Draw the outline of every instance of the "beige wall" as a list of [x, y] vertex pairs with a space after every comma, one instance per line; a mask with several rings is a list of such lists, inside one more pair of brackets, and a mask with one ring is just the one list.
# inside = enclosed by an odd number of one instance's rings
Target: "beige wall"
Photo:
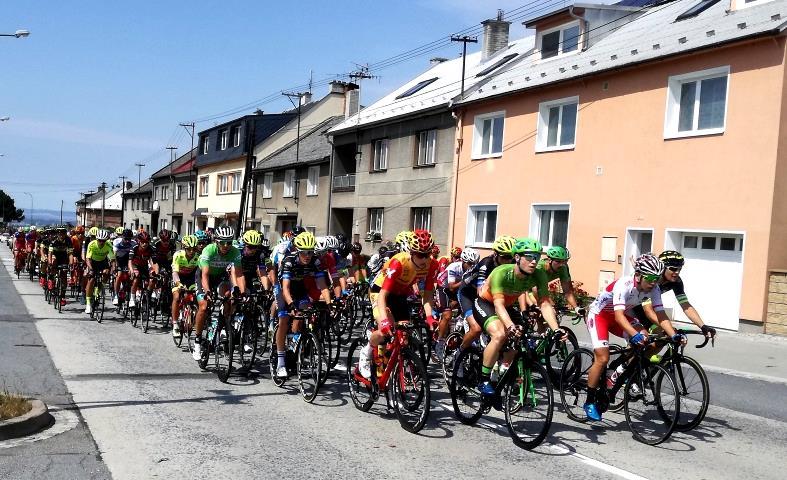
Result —
[[[461, 114], [463, 144], [460, 154], [454, 235], [458, 243], [464, 240], [469, 204], [486, 203], [499, 204], [497, 234], [528, 235], [532, 203], [571, 203], [567, 246], [573, 251], [572, 276], [584, 282], [591, 292], [597, 291], [599, 270], [612, 270], [619, 277], [623, 268], [615, 262], [600, 261], [601, 239], [605, 236], [618, 237], [617, 254], [623, 255], [626, 227], [654, 228], [653, 250], [663, 249], [665, 228], [745, 231], [743, 290], [741, 301], [741, 318], [762, 321], [765, 311], [767, 271], [777, 153], [782, 115], [784, 41], [770, 39], [603, 75], [471, 106]], [[725, 134], [665, 141], [663, 136], [668, 77], [730, 64], [729, 93]], [[538, 102], [579, 95], [579, 109], [574, 150], [535, 154]], [[506, 110], [503, 157], [471, 162], [474, 115]], [[771, 256], [783, 263], [787, 258], [787, 247], [780, 245]], [[780, 199], [787, 200], [787, 193], [779, 187]], [[782, 214], [779, 228], [787, 229]]]
[[[223, 218], [225, 214], [234, 212], [236, 216], [240, 206], [241, 193], [227, 194], [218, 194], [218, 175], [222, 173], [237, 171], [241, 171], [241, 178], [245, 169], [245, 157], [233, 160], [227, 161], [216, 164], [198, 168], [197, 177], [197, 208], [208, 208], [209, 216], [212, 214]], [[199, 187], [199, 178], [209, 174], [209, 194], [201, 197]]]

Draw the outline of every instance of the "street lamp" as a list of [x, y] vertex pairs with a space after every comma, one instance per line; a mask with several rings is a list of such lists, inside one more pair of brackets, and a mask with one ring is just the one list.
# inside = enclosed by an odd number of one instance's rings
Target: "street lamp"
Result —
[[14, 32], [16, 33], [10, 34], [0, 34], [0, 37], [14, 37], [19, 38], [28, 37], [31, 33], [27, 30], [21, 29]]
[[29, 196], [31, 201], [30, 218], [30, 223], [32, 226], [33, 222], [33, 197], [31, 193], [27, 192], [22, 192], [25, 194]]

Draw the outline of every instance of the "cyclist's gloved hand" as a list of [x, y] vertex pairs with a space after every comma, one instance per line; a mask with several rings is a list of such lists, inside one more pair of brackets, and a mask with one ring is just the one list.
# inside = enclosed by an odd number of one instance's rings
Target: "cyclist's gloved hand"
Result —
[[673, 342], [676, 343], [681, 343], [685, 344], [686, 342], [686, 336], [682, 333], [677, 333], [671, 337]]
[[559, 328], [555, 330], [554, 338], [558, 339], [564, 342], [566, 341], [568, 337], [565, 330], [561, 327], [559, 327]]
[[716, 333], [716, 329], [707, 325], [703, 324], [701, 328], [701, 330], [706, 337], [710, 337], [711, 338], [715, 337]]
[[240, 289], [238, 286], [234, 286], [232, 290], [232, 295], [233, 297], [237, 297], [240, 296]]
[[392, 320], [386, 317], [379, 321], [379, 329], [382, 334], [386, 336], [392, 335], [393, 331], [393, 324]]
[[574, 311], [577, 315], [583, 317], [583, 319], [586, 315], [586, 309], [583, 307], [578, 306], [578, 307], [575, 308]]
[[286, 305], [286, 310], [289, 312], [293, 312], [296, 308], [296, 306], [294, 302], [291, 302]]
[[646, 335], [641, 332], [640, 332], [630, 338], [630, 343], [633, 345], [637, 344], [640, 345], [644, 344], [647, 338]]
[[437, 327], [439, 323], [437, 319], [436, 319], [434, 315], [433, 315], [426, 317], [426, 323], [430, 330], [435, 330]]

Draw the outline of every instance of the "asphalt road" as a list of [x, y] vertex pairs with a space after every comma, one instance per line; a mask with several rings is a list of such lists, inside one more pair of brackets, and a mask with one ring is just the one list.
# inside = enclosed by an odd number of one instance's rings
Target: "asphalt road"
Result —
[[[748, 379], [733, 375], [709, 373], [713, 393], [711, 406], [704, 423], [693, 432], [678, 433], [657, 448], [634, 442], [622, 415], [608, 414], [601, 425], [593, 426], [572, 422], [557, 407], [550, 435], [542, 446], [531, 452], [518, 449], [509, 439], [502, 416], [497, 411], [471, 427], [460, 424], [453, 416], [450, 399], [441, 379], [435, 378], [431, 420], [418, 436], [403, 431], [392, 414], [387, 414], [382, 401], [367, 414], [354, 409], [339, 371], [335, 373], [313, 405], [303, 402], [293, 381], [278, 389], [267, 376], [231, 379], [229, 384], [221, 384], [214, 374], [201, 372], [190, 355], [174, 347], [169, 335], [154, 329], [147, 335], [112, 317], [100, 324], [90, 321], [75, 304], [67, 306], [59, 316], [45, 303], [36, 283], [12, 281], [35, 323], [35, 328], [90, 431], [81, 430], [85, 442], [92, 434], [100, 456], [113, 478], [203, 478], [207, 476], [261, 478], [304, 476], [318, 478], [618, 478], [732, 478], [744, 475], [755, 479], [783, 478], [783, 460], [787, 451], [787, 431], [784, 383]], [[17, 452], [35, 462], [44, 446], [58, 441], [57, 436], [21, 447]], [[7, 277], [0, 272], [0, 291], [11, 291]], [[21, 317], [11, 322], [0, 322], [4, 331], [8, 323], [30, 322]], [[67, 474], [58, 478], [87, 478], [87, 470], [84, 476]], [[8, 250], [2, 249], [3, 262], [8, 262]], [[48, 362], [43, 353], [35, 361]]]

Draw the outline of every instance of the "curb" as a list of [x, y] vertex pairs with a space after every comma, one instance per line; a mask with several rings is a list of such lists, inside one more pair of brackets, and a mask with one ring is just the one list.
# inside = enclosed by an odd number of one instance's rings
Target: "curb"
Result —
[[49, 412], [46, 404], [38, 399], [29, 399], [32, 406], [31, 410], [24, 415], [6, 420], [0, 421], [0, 441], [25, 436], [30, 435], [50, 426], [55, 420]]

